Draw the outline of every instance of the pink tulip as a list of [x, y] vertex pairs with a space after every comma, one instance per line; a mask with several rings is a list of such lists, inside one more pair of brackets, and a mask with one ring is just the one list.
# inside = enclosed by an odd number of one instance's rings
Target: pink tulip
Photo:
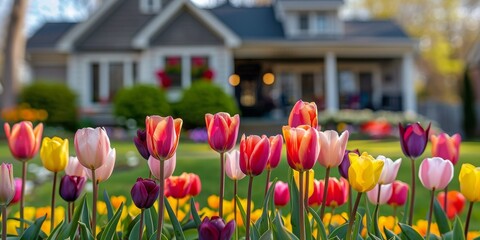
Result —
[[283, 139], [282, 135], [278, 134], [279, 135], [269, 137], [270, 147], [270, 153], [268, 158], [267, 163], [266, 169], [269, 170], [277, 167], [281, 159], [282, 150], [283, 146]]
[[15, 194], [13, 198], [10, 203], [10, 205], [14, 204], [20, 201], [21, 196], [21, 192], [22, 182], [21, 178], [14, 178], [15, 186]]
[[451, 161], [454, 165], [458, 162], [459, 154], [459, 150], [461, 141], [461, 137], [458, 133], [450, 137], [447, 133], [442, 133], [437, 136], [431, 135], [430, 139], [432, 144], [432, 157], [440, 157], [447, 160]]
[[[176, 166], [176, 154], [175, 154], [169, 159], [165, 160], [164, 171], [164, 179], [169, 177], [172, 176]], [[148, 165], [150, 170], [152, 174], [156, 179], [160, 179], [160, 163], [158, 159], [156, 159], [152, 156], [150, 156], [148, 160]]]
[[453, 165], [451, 161], [445, 160], [439, 157], [434, 157], [432, 158], [427, 158], [423, 160], [420, 166], [419, 172], [419, 176], [420, 180], [425, 188], [432, 190], [444, 189], [449, 183], [453, 177], [454, 171]]
[[283, 182], [281, 181], [277, 181], [275, 185], [274, 194], [274, 203], [276, 207], [282, 207], [286, 205], [287, 205], [290, 200], [290, 196], [288, 183]]
[[[2, 163], [0, 166], [0, 205], [3, 206], [7, 206], [11, 201], [15, 195], [15, 183], [13, 177], [13, 169], [12, 164], [6, 163]], [[4, 219], [6, 220], [5, 216]]]
[[220, 153], [224, 153], [233, 149], [235, 145], [237, 140], [240, 121], [239, 115], [237, 114], [231, 117], [229, 113], [223, 112], [219, 112], [214, 115], [210, 114], [206, 114], [205, 118], [209, 144], [212, 149]]
[[378, 190], [379, 184], [377, 184], [373, 189], [367, 192], [367, 196], [369, 200], [372, 204], [381, 204], [385, 204], [389, 201], [392, 196], [393, 192], [393, 189], [392, 184], [386, 184], [380, 185], [381, 187], [380, 197], [379, 200], [377, 200], [378, 196]]
[[[106, 181], [111, 175], [113, 171], [115, 165], [116, 157], [116, 153], [115, 149], [111, 149], [106, 159], [104, 164], [100, 167], [96, 169], [95, 170], [95, 174], [96, 182], [98, 183]], [[85, 167], [84, 171], [87, 177], [91, 180], [92, 180], [92, 170]]]
[[228, 177], [233, 180], [239, 180], [243, 179], [246, 175], [244, 174], [240, 168], [240, 154], [239, 150], [233, 150], [233, 151], [225, 153], [226, 157], [226, 163], [225, 172]]
[[405, 204], [408, 196], [409, 185], [401, 181], [397, 180], [395, 180], [392, 184], [392, 194], [390, 198], [387, 203], [393, 207], [402, 206]]
[[92, 128], [85, 128], [77, 130], [74, 139], [74, 143], [77, 157], [80, 163], [86, 168], [90, 170], [94, 170], [99, 168], [104, 165], [108, 158], [111, 150], [110, 146], [110, 142], [107, 134], [104, 128], [99, 127], [94, 129]]
[[247, 137], [243, 134], [240, 144], [240, 170], [247, 175], [252, 176], [256, 176], [262, 173], [266, 166], [270, 150], [270, 145], [268, 140], [265, 136], [261, 137], [256, 135], [251, 135]]
[[316, 104], [313, 102], [308, 103], [301, 100], [298, 100], [292, 109], [290, 113], [288, 121], [288, 125], [293, 128], [302, 125], [308, 125], [316, 129], [318, 128], [318, 112]]
[[15, 123], [11, 129], [8, 123], [4, 123], [4, 129], [10, 150], [14, 158], [21, 161], [26, 161], [32, 158], [36, 155], [40, 148], [43, 129], [43, 124], [41, 123], [34, 128], [32, 123], [28, 121], [23, 121], [16, 124]]
[[401, 158], [397, 159], [394, 163], [390, 158], [388, 158], [382, 155], [377, 156], [377, 160], [381, 160], [385, 163], [384, 164], [378, 183], [381, 184], [389, 184], [394, 182], [396, 178], [399, 168], [401, 164], [402, 160]]
[[349, 132], [345, 131], [339, 136], [337, 132], [332, 130], [328, 130], [323, 132], [321, 131], [318, 132], [320, 148], [320, 153], [318, 158], [318, 162], [323, 166], [327, 168], [336, 167], [340, 165], [342, 161], [344, 156], [345, 150], [349, 136]]
[[295, 170], [299, 171], [303, 171], [307, 170], [312, 169], [319, 155], [320, 149], [318, 138], [318, 134], [317, 130], [307, 125], [302, 125], [295, 128], [292, 128], [288, 126], [283, 126], [282, 130], [286, 142], [287, 156], [287, 161], [290, 167]]
[[163, 161], [172, 157], [175, 153], [178, 145], [181, 129], [183, 122], [181, 118], [173, 119], [171, 116], [165, 117], [155, 115], [151, 116], [146, 116], [146, 124], [147, 144], [148, 150], [153, 157], [159, 160]]
[[77, 157], [71, 156], [69, 157], [69, 161], [65, 169], [65, 174], [71, 176], [76, 176], [81, 177], [85, 176], [84, 168], [83, 165], [80, 164]]

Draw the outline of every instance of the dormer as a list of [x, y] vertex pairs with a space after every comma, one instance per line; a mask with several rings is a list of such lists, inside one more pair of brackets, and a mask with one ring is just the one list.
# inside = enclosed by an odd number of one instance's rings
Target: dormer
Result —
[[339, 18], [339, 9], [343, 4], [343, 0], [277, 0], [275, 6], [276, 16], [279, 21], [283, 22], [284, 31], [288, 37], [293, 38], [326, 37], [333, 37], [342, 35], [344, 30], [343, 23]]
[[139, 0], [139, 8], [141, 13], [146, 14], [154, 14], [159, 13], [162, 7], [162, 0]]

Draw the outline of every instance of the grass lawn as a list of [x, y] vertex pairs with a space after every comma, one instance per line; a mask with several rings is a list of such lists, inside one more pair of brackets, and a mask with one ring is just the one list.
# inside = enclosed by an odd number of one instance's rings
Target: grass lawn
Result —
[[[175, 175], [179, 175], [183, 172], [193, 172], [199, 175], [202, 181], [202, 193], [196, 199], [202, 206], [206, 205], [206, 198], [212, 194], [218, 194], [219, 168], [219, 156], [206, 144], [199, 144], [188, 142], [181, 142], [178, 148]], [[112, 146], [117, 149], [117, 158], [116, 167], [110, 179], [101, 184], [100, 194], [107, 188], [110, 195], [125, 195], [129, 200], [130, 190], [138, 177], [148, 177], [148, 165], [138, 154], [132, 142], [112, 142]], [[399, 142], [390, 140], [377, 141], [373, 140], [353, 140], [349, 142], [348, 149], [358, 148], [362, 151], [366, 151], [375, 157], [381, 154], [393, 159], [404, 158], [397, 179], [411, 183], [411, 162], [403, 156]], [[27, 178], [35, 182], [32, 193], [26, 197], [26, 206], [45, 206], [50, 204], [51, 185], [50, 181], [39, 182], [34, 176], [36, 172], [30, 172]], [[448, 189], [459, 190], [458, 175], [462, 163], [472, 163], [478, 166], [478, 149], [480, 149], [480, 143], [476, 142], [462, 142], [460, 160], [455, 169], [455, 175]], [[415, 212], [415, 220], [426, 218], [428, 210], [430, 193], [421, 184], [417, 175], [417, 182]], [[266, 173], [255, 178], [254, 183], [253, 198], [257, 209], [263, 200]], [[3, 140], [0, 144], [0, 160], [6, 162], [13, 162], [15, 170], [15, 176], [20, 178], [21, 163], [12, 159], [6, 143]], [[272, 173], [272, 179], [276, 177], [283, 181], [287, 180], [289, 168], [286, 160], [286, 156], [284, 152], [282, 162]], [[472, 219], [471, 230], [480, 230], [480, 206], [474, 206]], [[246, 198], [248, 181], [246, 177], [239, 182], [239, 193], [240, 197]], [[227, 199], [231, 199], [233, 194], [233, 182], [227, 178], [225, 195]], [[323, 179], [325, 170], [319, 165], [314, 167], [316, 179]], [[387, 206], [381, 206], [381, 215], [392, 214], [392, 209]], [[28, 164], [41, 166], [41, 160], [37, 157]], [[138, 165], [134, 166], [129, 165], [129, 159], [138, 159]], [[460, 217], [464, 222], [466, 215], [466, 206]], [[340, 176], [335, 168], [331, 173], [336, 177]], [[425, 157], [430, 156], [430, 148], [427, 146]], [[421, 161], [417, 159], [415, 163], [417, 171]], [[75, 153], [71, 144], [71, 154]], [[345, 207], [335, 212], [345, 211]], [[63, 204], [60, 198], [57, 203]], [[370, 209], [373, 210], [373, 205], [369, 205]]]

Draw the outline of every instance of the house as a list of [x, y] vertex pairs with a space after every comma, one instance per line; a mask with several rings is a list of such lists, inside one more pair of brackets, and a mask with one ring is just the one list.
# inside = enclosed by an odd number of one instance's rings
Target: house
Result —
[[169, 97], [174, 101], [179, 99], [182, 88], [186, 88], [206, 75], [211, 81], [235, 96], [244, 116], [268, 116], [282, 118], [290, 107], [299, 99], [316, 102], [320, 110], [336, 111], [340, 109], [371, 109], [416, 112], [416, 99], [413, 81], [415, 70], [414, 58], [416, 42], [407, 36], [403, 30], [392, 21], [345, 21], [339, 18], [339, 8], [344, 4], [342, 0], [277, 0], [271, 6], [255, 7], [235, 7], [227, 3], [211, 9], [202, 9], [186, 0], [107, 0], [88, 20], [78, 23], [47, 23], [29, 39], [27, 48], [34, 79], [45, 79], [66, 83], [78, 93], [81, 108], [84, 112], [97, 113], [105, 112], [114, 95], [120, 88], [139, 83], [150, 83], [168, 86]]

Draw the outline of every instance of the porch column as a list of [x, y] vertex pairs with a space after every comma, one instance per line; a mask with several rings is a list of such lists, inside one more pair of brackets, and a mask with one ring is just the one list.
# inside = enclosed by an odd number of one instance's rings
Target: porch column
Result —
[[326, 110], [332, 112], [338, 111], [339, 107], [338, 85], [337, 76], [336, 55], [332, 52], [327, 52], [325, 58], [325, 83], [326, 87], [325, 91], [326, 99]]
[[181, 66], [182, 68], [181, 78], [182, 87], [185, 88], [189, 88], [191, 85], [192, 80], [191, 77], [191, 64], [190, 55], [183, 55], [181, 60], [182, 64]]
[[100, 101], [108, 101], [109, 99], [109, 91], [110, 93], [109, 86], [109, 63], [105, 61], [102, 61], [100, 64], [100, 70], [99, 89]]
[[129, 87], [133, 85], [134, 81], [133, 70], [133, 62], [130, 60], [125, 60], [123, 63], [123, 69], [124, 85], [125, 87]]
[[415, 114], [417, 110], [416, 101], [416, 96], [414, 84], [414, 64], [413, 53], [409, 52], [403, 55], [402, 60], [402, 97], [403, 111], [408, 114]]

